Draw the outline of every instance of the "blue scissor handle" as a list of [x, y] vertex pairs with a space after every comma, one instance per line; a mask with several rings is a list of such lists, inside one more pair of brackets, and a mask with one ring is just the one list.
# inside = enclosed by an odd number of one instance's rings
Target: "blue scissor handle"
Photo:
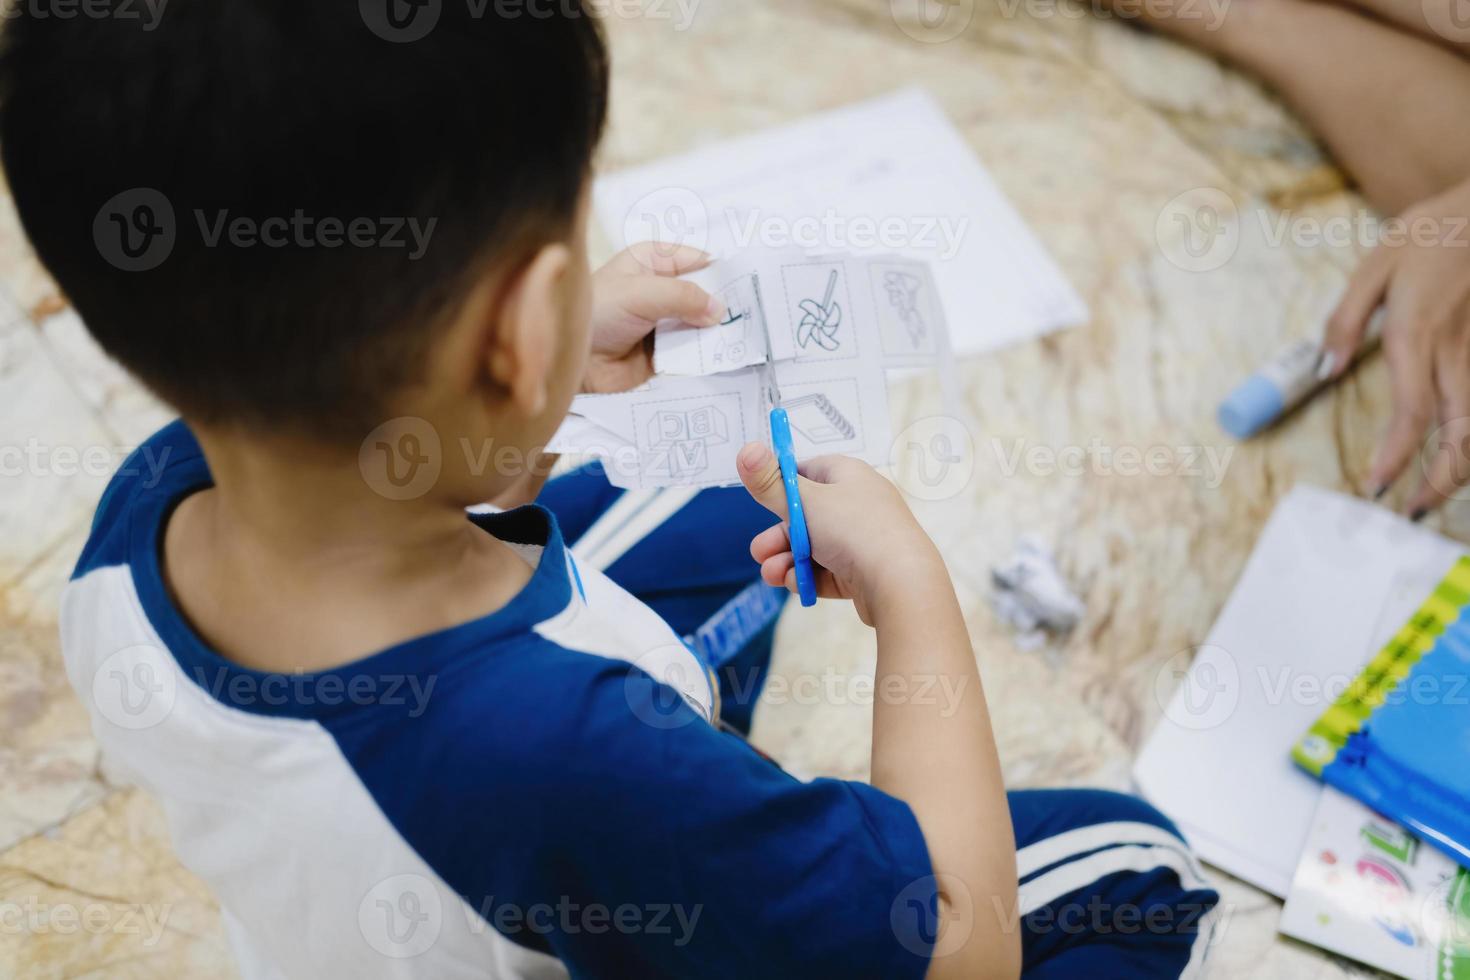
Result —
[[773, 445], [783, 479], [788, 509], [788, 526], [800, 603], [806, 607], [815, 606], [817, 599], [809, 535], [799, 490], [797, 466], [788, 415], [784, 408], [777, 406], [769, 413]]

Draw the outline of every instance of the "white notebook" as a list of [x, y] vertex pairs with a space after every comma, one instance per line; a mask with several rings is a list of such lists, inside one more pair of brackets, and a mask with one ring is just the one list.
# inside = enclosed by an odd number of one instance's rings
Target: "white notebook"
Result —
[[[1421, 603], [1465, 548], [1367, 501], [1311, 487], [1297, 487], [1278, 504], [1225, 607], [1188, 669], [1183, 670], [1163, 716], [1136, 761], [1133, 774], [1143, 795], [1179, 824], [1202, 859], [1275, 895], [1286, 896], [1323, 787], [1293, 765], [1288, 755], [1292, 745]], [[1163, 674], [1160, 689], [1175, 680]]]

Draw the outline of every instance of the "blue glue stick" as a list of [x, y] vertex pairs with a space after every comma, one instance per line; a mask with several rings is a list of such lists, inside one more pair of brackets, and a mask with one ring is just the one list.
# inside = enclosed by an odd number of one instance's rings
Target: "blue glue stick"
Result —
[[[1234, 438], [1243, 439], [1253, 436], [1308, 399], [1323, 387], [1332, 370], [1324, 369], [1321, 346], [1316, 340], [1302, 340], [1288, 346], [1233, 390], [1219, 407], [1218, 418], [1220, 426]], [[1382, 315], [1381, 309], [1372, 319], [1359, 352], [1359, 358], [1376, 345], [1381, 335]]]

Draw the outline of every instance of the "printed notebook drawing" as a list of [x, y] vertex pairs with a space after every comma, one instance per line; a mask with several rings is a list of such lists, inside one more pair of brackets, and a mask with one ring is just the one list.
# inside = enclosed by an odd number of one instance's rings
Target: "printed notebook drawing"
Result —
[[811, 442], [820, 444], [845, 441], [854, 438], [856, 433], [852, 424], [821, 392], [793, 398], [785, 402], [792, 426]]

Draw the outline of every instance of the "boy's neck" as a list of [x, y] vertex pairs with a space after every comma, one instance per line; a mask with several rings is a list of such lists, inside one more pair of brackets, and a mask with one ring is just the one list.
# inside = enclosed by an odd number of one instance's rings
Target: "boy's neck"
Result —
[[294, 568], [341, 564], [344, 560], [379, 567], [386, 574], [420, 575], [428, 568], [440, 566], [446, 553], [462, 546], [476, 531], [465, 519], [464, 508], [429, 493], [411, 500], [392, 500], [374, 491], [359, 471], [355, 456], [290, 441], [275, 442], [266, 448], [201, 437], [215, 484], [212, 510], [216, 529], [242, 546], [258, 550], [262, 556]]
[[529, 581], [530, 569], [515, 552], [467, 520], [463, 505], [430, 492], [414, 500], [391, 500], [374, 491], [359, 471], [355, 454], [332, 453], [313, 446], [280, 442], [264, 449], [258, 445], [200, 435], [216, 486], [183, 501], [169, 522], [164, 541], [164, 569], [175, 599], [200, 632], [227, 657], [257, 669], [276, 671], [322, 670], [345, 663], [407, 639], [488, 614], [506, 603]]

